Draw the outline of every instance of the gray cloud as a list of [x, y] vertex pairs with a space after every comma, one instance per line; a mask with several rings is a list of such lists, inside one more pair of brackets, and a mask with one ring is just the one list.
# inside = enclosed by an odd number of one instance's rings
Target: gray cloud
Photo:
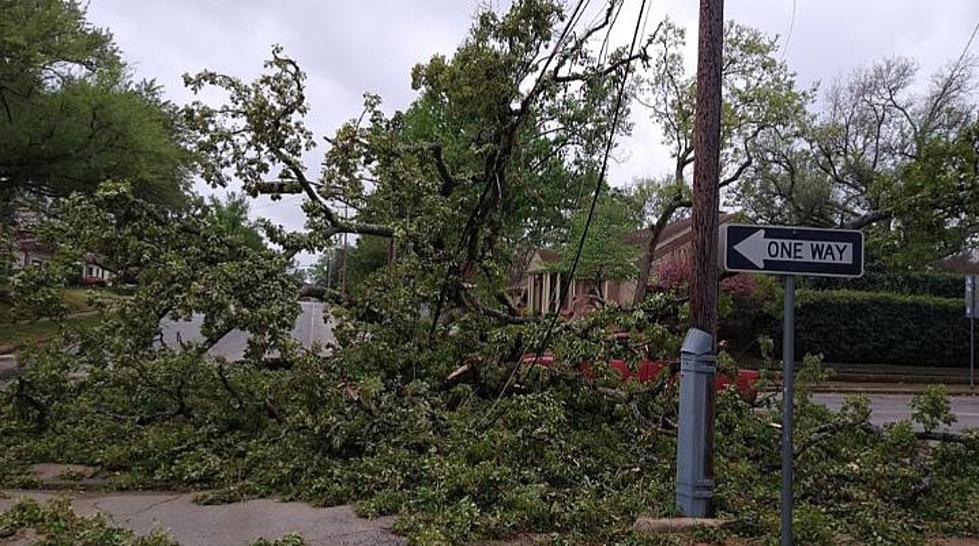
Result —
[[[317, 135], [329, 134], [340, 123], [358, 113], [363, 91], [381, 94], [388, 109], [404, 108], [414, 97], [409, 80], [410, 67], [436, 53], [450, 54], [468, 31], [475, 9], [487, 3], [476, 0], [282, 0], [277, 2], [256, 0], [91, 0], [88, 17], [97, 25], [109, 27], [139, 77], [158, 79], [171, 99], [181, 104], [193, 98], [181, 85], [180, 74], [208, 68], [246, 78], [257, 76], [272, 44], [281, 43], [309, 74], [310, 126]], [[856, 68], [893, 54], [917, 58], [924, 77], [959, 55], [979, 16], [979, 1], [963, 0], [728, 0], [725, 16], [784, 37], [791, 31], [784, 55], [803, 83], [828, 82]], [[637, 109], [633, 137], [619, 144], [612, 172], [613, 184], [629, 183], [634, 177], [660, 174], [667, 170], [668, 158], [655, 129]], [[651, 21], [667, 16], [688, 28], [688, 65], [692, 71], [695, 54], [697, 1], [667, 0], [653, 3]], [[274, 203], [260, 199], [252, 211], [294, 229], [303, 224], [296, 196]], [[619, 44], [627, 43], [632, 25], [622, 23], [613, 35]], [[629, 1], [621, 21], [634, 17], [638, 2]], [[321, 150], [307, 158], [315, 170]], [[499, 7], [507, 1], [497, 0], [488, 4]]]

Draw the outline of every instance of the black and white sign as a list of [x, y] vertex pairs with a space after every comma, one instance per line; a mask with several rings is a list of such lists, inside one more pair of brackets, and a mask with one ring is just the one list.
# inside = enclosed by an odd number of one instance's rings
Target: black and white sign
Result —
[[778, 226], [767, 226], [728, 224], [721, 227], [721, 249], [724, 268], [729, 271], [756, 272], [791, 275], [857, 277], [863, 275], [863, 235], [861, 231]]

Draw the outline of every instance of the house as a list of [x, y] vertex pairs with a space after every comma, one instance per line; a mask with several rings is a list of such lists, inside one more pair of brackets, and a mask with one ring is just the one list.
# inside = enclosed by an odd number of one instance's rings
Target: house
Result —
[[970, 248], [935, 262], [935, 266], [940, 269], [948, 272], [969, 275], [974, 275], [979, 274], [979, 248]]
[[[556, 264], [562, 260], [560, 254], [554, 250], [542, 248], [534, 250], [510, 273], [510, 288], [506, 291], [514, 306], [529, 314], [543, 314], [557, 312], [562, 299], [563, 275], [556, 270]], [[576, 316], [610, 302], [625, 308], [631, 306], [637, 285], [637, 279], [605, 280], [599, 288], [593, 279], [570, 279], [560, 312], [565, 315]], [[653, 257], [653, 267], [665, 259], [689, 259], [692, 248], [692, 220], [688, 218], [667, 225], [663, 230]], [[644, 229], [625, 235], [625, 242], [637, 247], [637, 256], [641, 256], [651, 237], [650, 230]], [[719, 225], [733, 220], [735, 215], [722, 213], [719, 217]]]
[[35, 236], [32, 232], [25, 230], [18, 230], [14, 236], [14, 266], [18, 268], [26, 267], [32, 265], [39, 265], [48, 261], [52, 258], [52, 254]]
[[[21, 268], [40, 265], [49, 261], [53, 258], [53, 253], [35, 235], [32, 231], [25, 229], [17, 231], [14, 236], [13, 263], [15, 268]], [[80, 264], [80, 282], [84, 285], [107, 284], [115, 277], [115, 272], [105, 266], [101, 258], [94, 253], [85, 253]]]
[[101, 263], [101, 257], [91, 253], [86, 253], [83, 257], [82, 270], [80, 280], [81, 284], [85, 285], [106, 284], [110, 282], [115, 277], [115, 273]]

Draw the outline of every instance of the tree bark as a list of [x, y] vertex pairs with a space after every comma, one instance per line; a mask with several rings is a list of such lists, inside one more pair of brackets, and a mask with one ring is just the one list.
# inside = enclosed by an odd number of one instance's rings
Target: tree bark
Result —
[[722, 0], [701, 0], [698, 57], [693, 192], [693, 276], [691, 286], [691, 306], [693, 326], [714, 335], [716, 344], [718, 275], [717, 268], [717, 248], [718, 228], [720, 167], [719, 162], [721, 117], [721, 74], [723, 31], [723, 9]]
[[689, 201], [674, 201], [661, 213], [656, 222], [647, 228], [650, 232], [650, 238], [645, 247], [639, 263], [639, 275], [636, 289], [633, 300], [633, 306], [638, 306], [644, 301], [646, 296], [655, 252], [659, 244], [663, 231], [671, 218], [676, 211], [685, 206], [690, 206]]

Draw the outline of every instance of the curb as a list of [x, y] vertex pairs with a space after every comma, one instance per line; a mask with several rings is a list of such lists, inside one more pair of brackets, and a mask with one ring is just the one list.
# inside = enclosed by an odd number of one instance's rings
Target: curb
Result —
[[[971, 390], [967, 387], [963, 388], [957, 385], [951, 385], [939, 382], [932, 383], [922, 383], [888, 386], [891, 384], [825, 384], [808, 386], [807, 391], [815, 393], [862, 394], [880, 394], [911, 395], [923, 393], [929, 386], [945, 386], [949, 396], [979, 396], [979, 387], [975, 390]], [[779, 393], [782, 389], [781, 384], [771, 386], [763, 392]]]
[[[931, 384], [918, 387], [898, 388], [891, 388], [871, 387], [867, 388], [853, 387], [813, 387], [809, 389], [811, 392], [822, 393], [855, 394], [894, 394], [911, 395], [925, 393], [925, 387], [937, 384]], [[948, 396], [957, 397], [979, 396], [979, 390], [974, 391], [966, 390], [948, 390]]]

